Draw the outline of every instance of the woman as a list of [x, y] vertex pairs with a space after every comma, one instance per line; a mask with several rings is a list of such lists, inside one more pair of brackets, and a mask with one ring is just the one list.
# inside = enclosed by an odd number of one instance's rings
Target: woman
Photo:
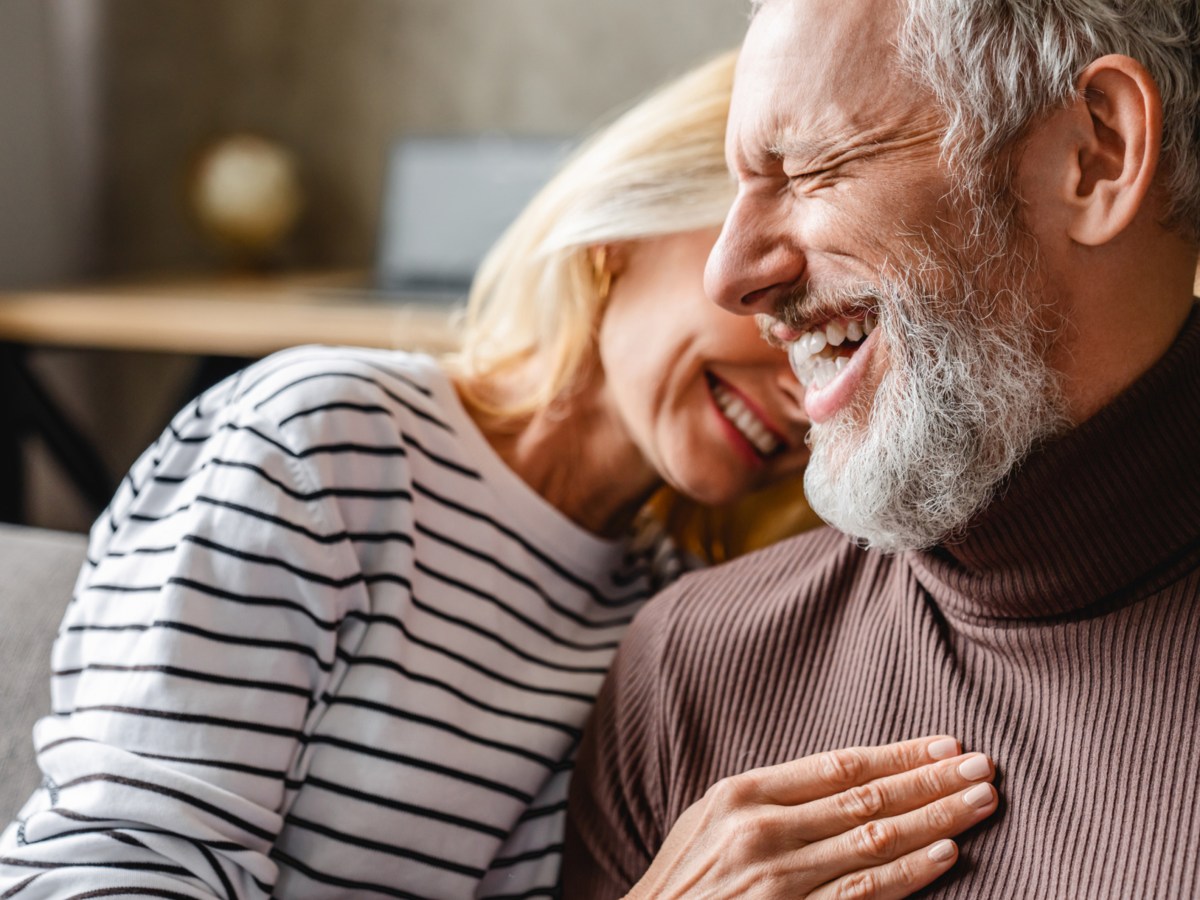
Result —
[[155, 896], [324, 897], [347, 892], [399, 897], [550, 896], [557, 880], [566, 790], [574, 747], [618, 638], [638, 606], [681, 566], [682, 554], [639, 514], [660, 486], [707, 505], [730, 503], [803, 467], [805, 427], [784, 355], [762, 343], [752, 322], [723, 314], [702, 296], [701, 271], [731, 196], [720, 149], [733, 60], [728, 56], [666, 89], [619, 120], [583, 149], [532, 203], [484, 264], [471, 300], [462, 354], [440, 363], [422, 355], [307, 347], [269, 358], [197, 398], [134, 467], [93, 532], [90, 554], [54, 652], [53, 713], [34, 734], [47, 780], [3, 838], [0, 888], [25, 882], [21, 897], [128, 892]]

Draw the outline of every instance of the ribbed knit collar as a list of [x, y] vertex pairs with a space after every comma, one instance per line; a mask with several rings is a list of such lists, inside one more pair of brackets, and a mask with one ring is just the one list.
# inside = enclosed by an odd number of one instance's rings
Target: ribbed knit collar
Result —
[[1200, 563], [1200, 317], [1195, 306], [1180, 335], [1165, 356], [1125, 392], [1081, 426], [1031, 455], [1014, 473], [999, 496], [957, 542], [905, 556], [917, 576], [947, 613], [968, 618], [1005, 619], [1057, 617], [1074, 613], [1092, 614], [1148, 596]]

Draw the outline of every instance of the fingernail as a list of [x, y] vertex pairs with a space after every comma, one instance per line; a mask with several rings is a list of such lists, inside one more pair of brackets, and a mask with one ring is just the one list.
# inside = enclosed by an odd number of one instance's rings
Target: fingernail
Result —
[[992, 787], [986, 783], [972, 788], [963, 795], [963, 800], [968, 806], [975, 807], [982, 807], [988, 805], [992, 799]]
[[937, 862], [944, 862], [952, 858], [955, 853], [955, 845], [953, 841], [947, 840], [943, 840], [933, 845], [929, 850], [928, 855], [931, 860]]
[[942, 738], [931, 743], [928, 747], [928, 752], [933, 759], [942, 759], [957, 755], [958, 751], [958, 742], [951, 738]]
[[987, 777], [990, 773], [991, 769], [989, 761], [985, 755], [975, 755], [965, 760], [958, 768], [959, 774], [965, 779], [972, 781], [976, 781]]

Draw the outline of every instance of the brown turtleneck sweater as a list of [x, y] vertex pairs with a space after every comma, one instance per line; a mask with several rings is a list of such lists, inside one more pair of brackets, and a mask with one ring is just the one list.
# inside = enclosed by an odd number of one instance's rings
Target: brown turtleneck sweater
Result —
[[947, 732], [996, 760], [1002, 808], [980, 828], [963, 837], [961, 862], [926, 893], [943, 898], [1200, 898], [1200, 319], [1196, 311], [1168, 355], [1124, 394], [1068, 436], [1030, 457], [960, 542], [892, 557], [858, 548], [833, 530], [818, 531], [680, 582], [640, 613], [623, 644], [581, 748], [572, 794], [564, 878], [568, 898], [617, 898], [642, 875], [675, 819], [720, 777], [834, 748]]

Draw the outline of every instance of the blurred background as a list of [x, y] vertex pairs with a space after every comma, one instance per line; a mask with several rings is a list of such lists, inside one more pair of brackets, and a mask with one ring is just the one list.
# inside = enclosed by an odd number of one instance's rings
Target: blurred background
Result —
[[[0, 477], [7, 475], [9, 517], [58, 528], [85, 529], [98, 510], [64, 469], [63, 454], [47, 452], [56, 426], [11, 398], [22, 391], [50, 401], [112, 479], [120, 475], [197, 383], [198, 360], [193, 353], [91, 345], [86, 338], [31, 337], [2, 329], [6, 297], [48, 309], [58, 288], [132, 284], [186, 277], [194, 290], [245, 269], [247, 262], [198, 228], [190, 191], [207, 150], [225, 136], [250, 133], [268, 139], [296, 217], [256, 262], [255, 279], [282, 279], [294, 272], [367, 271], [376, 253], [389, 149], [403, 135], [463, 136], [484, 133], [572, 139], [663, 80], [738, 42], [745, 25], [746, 5], [738, 0], [397, 0], [4, 0], [0, 7], [0, 336], [4, 362], [0, 407]], [[156, 308], [147, 305], [139, 317], [153, 320]]]

